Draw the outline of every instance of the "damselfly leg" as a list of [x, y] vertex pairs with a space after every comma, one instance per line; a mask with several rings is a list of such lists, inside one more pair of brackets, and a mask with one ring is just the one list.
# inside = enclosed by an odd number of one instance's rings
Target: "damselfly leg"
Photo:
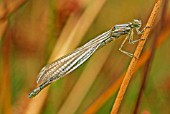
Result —
[[133, 54], [126, 51], [122, 49], [126, 41], [130, 38], [131, 34], [131, 31], [130, 34], [129, 32], [123, 41], [119, 49], [119, 51], [129, 56], [129, 57], [133, 57]]
[[[125, 54], [129, 56], [129, 57], [133, 57], [133, 54], [126, 51], [122, 49], [126, 41], [127, 41], [127, 39], [129, 44], [133, 44], [142, 40], [143, 39], [139, 39], [135, 40], [133, 39], [134, 33], [133, 29], [131, 29], [123, 41], [119, 49], [119, 51], [120, 51]], [[146, 30], [144, 29], [149, 28], [151, 27], [146, 27], [140, 31], [139, 29], [141, 28], [136, 28], [136, 30], [137, 34], [141, 34]]]

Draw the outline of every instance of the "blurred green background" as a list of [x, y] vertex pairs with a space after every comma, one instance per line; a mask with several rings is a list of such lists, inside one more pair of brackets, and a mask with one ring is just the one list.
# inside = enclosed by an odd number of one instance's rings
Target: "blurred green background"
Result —
[[[43, 90], [39, 95], [32, 99], [28, 99], [28, 95], [36, 86], [36, 79], [39, 72], [43, 66], [72, 51], [76, 48], [84, 44], [98, 35], [108, 30], [116, 24], [128, 23], [135, 19], [141, 19], [144, 27], [150, 15], [156, 0], [128, 0], [124, 1], [118, 0], [48, 0], [19, 0], [15, 1], [11, 0], [0, 0], [0, 45], [1, 43], [0, 53], [0, 114], [74, 114], [95, 114], [109, 114], [111, 110], [121, 82], [121, 78], [127, 69], [131, 58], [119, 52], [118, 50], [125, 36], [117, 40], [114, 40], [110, 43], [99, 50], [86, 62], [67, 76], [51, 84], [49, 89]], [[118, 113], [123, 114], [170, 114], [170, 55], [169, 51], [170, 39], [170, 4], [168, 0], [164, 0], [163, 3], [148, 39], [139, 61], [140, 64], [133, 76], [127, 90]], [[124, 49], [133, 53], [136, 45], [125, 44]], [[146, 81], [144, 87], [140, 89], [143, 81], [143, 77], [146, 77]], [[134, 38], [136, 39], [141, 37], [135, 34]]]

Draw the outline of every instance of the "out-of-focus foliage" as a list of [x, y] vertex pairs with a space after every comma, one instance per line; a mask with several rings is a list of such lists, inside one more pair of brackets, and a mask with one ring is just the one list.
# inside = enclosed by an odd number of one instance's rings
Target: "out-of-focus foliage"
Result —
[[[82, 45], [91, 39], [114, 26], [116, 24], [126, 23], [132, 21], [134, 18], [142, 20], [144, 27], [156, 0], [127, 0], [123, 1], [111, 0], [26, 0], [28, 1], [20, 0], [16, 1], [10, 0], [0, 0], [0, 45], [1, 43], [0, 53], [0, 113], [5, 114], [11, 114], [9, 113], [20, 114], [34, 112], [34, 110], [38, 110], [38, 113], [46, 114], [71, 113], [81, 114], [87, 111], [92, 105], [111, 85], [116, 84], [116, 82], [119, 78], [126, 70], [131, 59], [118, 51], [118, 49], [124, 37], [118, 40], [115, 40], [98, 51], [86, 62], [73, 72], [67, 76], [53, 83], [50, 87], [47, 98], [42, 99], [42, 107], [40, 109], [36, 109], [38, 104], [32, 108], [28, 108], [34, 99], [29, 99], [28, 96], [29, 92], [36, 87], [36, 79], [40, 69], [54, 58], [55, 52], [58, 54], [57, 57], [62, 56], [61, 52], [66, 53], [73, 51], [74, 48]], [[159, 46], [156, 46], [155, 50], [147, 78], [145, 87], [142, 94], [138, 112], [144, 114], [170, 114], [170, 72], [169, 48], [170, 42], [169, 38], [170, 28], [170, 3], [168, 3], [164, 17], [164, 22], [160, 21], [162, 10], [160, 13], [149, 37], [143, 53], [151, 49], [155, 37], [158, 36], [158, 39], [163, 39]], [[139, 94], [139, 90], [144, 72], [146, 67], [146, 61], [134, 74], [119, 111], [120, 114], [132, 114], [135, 108], [136, 101]], [[100, 114], [109, 114], [111, 110], [119, 86], [115, 86], [115, 91], [110, 98], [109, 98], [97, 109], [95, 113]], [[124, 49], [133, 52], [136, 45], [130, 45], [126, 44]], [[156, 30], [159, 26], [159, 25], [163, 27], [159, 29], [159, 34]], [[134, 38], [140, 38], [136, 34]], [[72, 41], [72, 36], [74, 36]], [[140, 61], [145, 61], [141, 59]]]

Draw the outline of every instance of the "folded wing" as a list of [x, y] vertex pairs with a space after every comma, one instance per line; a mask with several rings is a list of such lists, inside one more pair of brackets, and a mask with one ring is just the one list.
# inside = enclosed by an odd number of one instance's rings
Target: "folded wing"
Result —
[[109, 38], [109, 35], [110, 31], [108, 31], [99, 36], [86, 43], [86, 44], [77, 49], [71, 53], [60, 58], [50, 64], [49, 64], [42, 68], [38, 76], [37, 81], [38, 84], [41, 84], [47, 81], [53, 81], [57, 80], [62, 77], [68, 74], [74, 70], [87, 60], [102, 44], [103, 46], [103, 42]]

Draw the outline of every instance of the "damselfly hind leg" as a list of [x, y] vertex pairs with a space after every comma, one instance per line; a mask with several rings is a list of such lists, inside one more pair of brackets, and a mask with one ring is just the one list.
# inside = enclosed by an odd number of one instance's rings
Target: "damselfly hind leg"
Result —
[[122, 50], [123, 47], [125, 43], [129, 38], [131, 34], [130, 32], [125, 38], [122, 43], [119, 49], [119, 51], [120, 51], [125, 54], [129, 56], [129, 57], [133, 57], [133, 54], [130, 53], [126, 51]]

